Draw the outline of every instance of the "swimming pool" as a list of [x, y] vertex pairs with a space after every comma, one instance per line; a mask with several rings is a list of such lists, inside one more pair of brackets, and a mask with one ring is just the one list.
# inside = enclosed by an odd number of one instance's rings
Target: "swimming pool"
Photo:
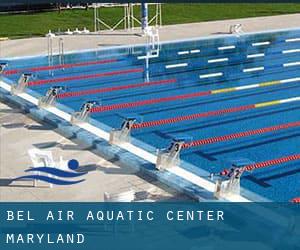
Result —
[[[47, 56], [5, 59], [8, 64], [3, 73], [3, 80], [10, 84], [16, 83], [23, 72], [33, 73], [27, 86], [31, 94], [37, 98], [44, 96], [51, 87], [64, 87], [56, 97], [56, 108], [70, 114], [79, 111], [83, 104], [89, 101], [96, 101], [91, 110], [89, 123], [103, 131], [103, 137], [108, 140], [107, 134], [113, 129], [120, 128], [125, 118], [132, 117], [137, 118], [131, 129], [131, 144], [135, 145], [132, 154], [140, 149], [151, 154], [146, 160], [157, 154], [157, 150], [168, 148], [172, 140], [180, 138], [185, 140], [180, 151], [180, 167], [169, 171], [190, 178], [189, 173], [200, 176], [205, 185], [212, 189], [209, 173], [219, 173], [233, 163], [244, 161], [249, 165], [274, 160], [274, 165], [245, 172], [241, 178], [241, 185], [249, 199], [254, 200], [258, 197], [268, 200], [287, 201], [300, 195], [300, 112], [300, 29], [293, 29], [260, 33], [246, 34], [240, 36], [230, 35], [162, 43], [159, 49], [159, 54], [149, 54], [149, 47], [144, 45], [69, 53], [64, 55], [63, 65], [59, 55], [55, 55], [50, 65]], [[287, 158], [277, 165], [276, 159]]]

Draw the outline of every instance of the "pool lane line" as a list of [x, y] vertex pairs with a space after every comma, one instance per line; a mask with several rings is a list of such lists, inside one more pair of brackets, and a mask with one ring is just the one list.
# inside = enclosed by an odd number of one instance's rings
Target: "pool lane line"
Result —
[[[202, 49], [201, 52], [207, 52], [207, 49], [211, 52], [209, 53], [202, 54], [202, 58], [203, 56], [207, 57], [211, 57], [218, 56], [218, 54], [214, 52], [215, 51], [211, 49], [217, 48], [220, 51], [224, 51], [231, 50], [231, 52], [225, 54], [232, 55], [236, 54], [235, 48], [236, 49], [241, 49], [241, 47], [233, 45], [228, 45], [230, 46], [224, 46], [216, 47], [206, 46], [205, 49]], [[254, 48], [258, 48], [261, 46], [272, 45], [277, 49], [276, 53], [281, 54], [280, 48], [285, 46], [287, 45], [285, 40], [284, 39], [277, 42], [263, 41], [265, 42], [249, 42], [249, 46], [248, 47], [250, 46]], [[183, 47], [182, 50], [177, 51], [176, 55], [181, 56], [186, 56], [184, 57], [179, 57], [178, 60], [183, 59], [199, 58], [197, 56], [195, 57], [190, 57], [190, 54], [191, 56], [193, 50], [189, 50], [187, 47], [184, 51]], [[200, 49], [196, 49], [194, 53], [200, 53]], [[166, 62], [173, 61], [173, 59], [169, 60], [165, 60], [162, 62]], [[145, 56], [142, 58], [137, 58], [140, 59], [144, 59], [147, 57]], [[258, 52], [254, 52], [254, 51], [251, 53], [260, 53]], [[246, 58], [252, 58], [250, 57], [252, 56], [248, 57]], [[262, 56], [258, 56], [256, 57], [260, 57]], [[213, 52], [215, 53], [210, 53]]]
[[300, 121], [295, 121], [297, 122], [293, 122], [282, 124], [277, 125], [269, 127], [260, 128], [258, 129], [241, 132], [226, 135], [213, 137], [204, 139], [196, 140], [189, 142], [183, 144], [182, 147], [184, 149], [201, 146], [209, 144], [212, 144], [220, 142], [233, 140], [245, 137], [251, 136], [268, 133], [282, 130], [291, 128], [298, 127], [300, 126]]
[[[287, 43], [291, 42], [295, 42], [300, 41], [300, 38], [286, 38], [280, 37], [282, 38], [278, 41], [267, 41], [269, 40], [261, 41], [255, 41], [255, 39], [252, 39], [247, 42], [248, 43], [242, 44], [246, 46], [247, 45], [254, 47], [266, 45], [272, 45], [277, 46], [284, 45]], [[210, 44], [208, 45], [207, 45], [203, 48], [201, 50], [206, 51], [209, 49], [217, 48], [219, 51], [226, 50], [240, 49], [240, 47], [233, 44], [231, 45], [225, 45], [218, 44], [217, 47], [212, 47], [217, 45]], [[200, 49], [194, 49], [190, 50], [190, 48], [185, 47], [183, 48], [179, 48], [182, 50], [177, 50], [177, 55], [188, 55], [192, 53], [195, 51], [194, 53], [198, 53], [200, 52]]]
[[62, 93], [57, 96], [57, 98], [61, 99], [62, 98], [76, 97], [85, 95], [89, 95], [101, 93], [110, 92], [121, 90], [137, 88], [159, 85], [176, 83], [177, 80], [175, 79], [165, 79], [167, 80], [162, 80], [146, 82], [131, 84], [120, 86], [108, 87], [104, 88], [90, 89], [80, 91], [68, 92]]
[[179, 63], [177, 64], [173, 64], [165, 65], [165, 68], [168, 69], [178, 68], [187, 67], [188, 65], [188, 63]]
[[25, 72], [35, 72], [51, 70], [62, 69], [72, 68], [77, 67], [94, 65], [105, 64], [116, 62], [119, 60], [115, 59], [108, 59], [106, 60], [90, 61], [75, 63], [66, 64], [62, 65], [46, 66], [35, 67], [31, 68], [13, 69], [4, 71], [3, 74], [6, 75], [11, 75], [20, 73]]
[[96, 74], [80, 75], [76, 76], [64, 77], [59, 78], [49, 79], [42, 80], [32, 81], [28, 83], [28, 86], [32, 86], [41, 85], [52, 83], [63, 82], [67, 81], [78, 80], [87, 79], [104, 77], [109, 76], [119, 75], [126, 74], [143, 72], [144, 70], [141, 68], [133, 68], [135, 69], [122, 70], [107, 72], [100, 73]]
[[262, 46], [270, 45], [272, 43], [269, 41], [265, 41], [263, 42], [258, 42], [252, 43], [252, 45], [253, 47]]
[[168, 102], [178, 100], [182, 100], [199, 97], [212, 95], [216, 94], [227, 93], [231, 92], [257, 88], [262, 87], [272, 86], [272, 85], [289, 83], [291, 82], [300, 81], [300, 77], [298, 78], [293, 78], [281, 80], [272, 81], [255, 84], [248, 85], [236, 87], [226, 88], [221, 89], [204, 91], [186, 94], [159, 98], [144, 100], [132, 102], [112, 104], [110, 105], [96, 107], [92, 108], [91, 112], [93, 113], [104, 112], [113, 110], [118, 109], [132, 108], [140, 106], [150, 105], [164, 102]]
[[139, 123], [133, 124], [132, 129], [140, 129], [150, 127], [160, 126], [164, 125], [169, 124], [180, 122], [197, 119], [206, 117], [217, 116], [225, 114], [233, 113], [238, 112], [260, 108], [264, 107], [277, 105], [285, 103], [289, 103], [293, 102], [300, 101], [300, 96], [296, 97], [286, 99], [278, 100], [277, 100], [266, 102], [241, 106], [230, 108], [219, 110], [210, 111], [202, 113], [191, 114], [191, 115], [180, 116], [169, 118], [157, 120], [155, 120]]

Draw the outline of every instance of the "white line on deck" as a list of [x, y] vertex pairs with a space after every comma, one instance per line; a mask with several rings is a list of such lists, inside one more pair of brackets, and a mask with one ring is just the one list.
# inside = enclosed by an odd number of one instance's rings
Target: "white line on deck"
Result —
[[247, 58], [254, 58], [263, 57], [266, 55], [263, 53], [256, 53], [258, 54], [253, 54], [247, 55]]
[[65, 120], [70, 121], [71, 119], [71, 115], [53, 106], [49, 106], [51, 107], [45, 107], [44, 109], [56, 115]]
[[180, 67], [184, 67], [188, 66], [188, 63], [181, 63], [179, 64], [173, 64], [164, 66], [167, 68], [165, 69], [168, 69]]
[[300, 52], [300, 49], [293, 49], [291, 50], [283, 50], [282, 52], [283, 54], [296, 53]]
[[296, 42], [300, 41], [300, 38], [294, 38], [290, 39], [286, 39], [285, 42]]
[[209, 74], [199, 75], [200, 78], [205, 78], [216, 77], [221, 76], [224, 74], [221, 72], [217, 72], [219, 73], [213, 73]]
[[215, 63], [228, 61], [228, 58], [220, 58], [218, 59], [214, 59], [208, 60], [208, 63]]
[[264, 67], [256, 67], [254, 68], [249, 68], [243, 69], [243, 71], [244, 73], [249, 72], [259, 71], [264, 70]]
[[0, 87], [1, 87], [7, 91], [11, 92], [9, 91], [11, 91], [11, 86], [10, 85], [5, 83], [6, 82], [0, 81]]
[[252, 43], [252, 46], [261, 46], [268, 45], [271, 43], [268, 41], [264, 42], [262, 42]]
[[286, 63], [282, 65], [285, 67], [297, 66], [300, 65], [300, 61], [296, 62]]

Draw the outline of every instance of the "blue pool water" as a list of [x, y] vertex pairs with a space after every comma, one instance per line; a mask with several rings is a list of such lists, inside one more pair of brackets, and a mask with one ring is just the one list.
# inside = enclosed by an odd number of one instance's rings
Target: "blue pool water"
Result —
[[[175, 100], [118, 109], [90, 114], [92, 118], [112, 128], [119, 128], [125, 115], [132, 113], [140, 115], [144, 122], [236, 107], [296, 97], [300, 96], [300, 30], [290, 30], [234, 36], [226, 36], [195, 40], [166, 43], [161, 45], [159, 57], [150, 59], [148, 68], [144, 59], [137, 58], [146, 54], [147, 46], [116, 48], [105, 50], [73, 53], [65, 55], [65, 65], [83, 63], [82, 65], [50, 70], [35, 70], [48, 65], [48, 57], [37, 57], [8, 59], [7, 71], [18, 69], [17, 73], [4, 75], [15, 82], [23, 71], [33, 71], [34, 75], [31, 82], [46, 81], [46, 82], [28, 87], [43, 96], [51, 86], [65, 86], [69, 92], [125, 86], [155, 81], [173, 79], [173, 83], [119, 89], [98, 93], [58, 99], [57, 102], [66, 106], [70, 112], [78, 111], [84, 102], [96, 99], [103, 106], [148, 100], [249, 85], [295, 78], [299, 79], [291, 82], [235, 91], [189, 98], [179, 98]], [[203, 139], [293, 122], [300, 121], [300, 100], [287, 103], [252, 109], [245, 111], [207, 117], [134, 130], [132, 134], [134, 138], [138, 139], [158, 149], [165, 148], [170, 144], [171, 138], [179, 134], [190, 136], [194, 140]], [[217, 172], [229, 167], [231, 161], [241, 158], [245, 158], [255, 162], [260, 162], [300, 153], [300, 127], [298, 127], [262, 134], [186, 149], [181, 152], [181, 159], [209, 172]], [[279, 201], [287, 201], [300, 195], [300, 161], [296, 161], [261, 169], [243, 175], [241, 182], [244, 188], [268, 199]], [[101, 77], [92, 77], [93, 74], [115, 72]], [[88, 64], [88, 62], [113, 60], [102, 64]], [[59, 59], [55, 56], [53, 65], [58, 65]], [[59, 79], [51, 83], [46, 80]], [[208, 74], [218, 74], [209, 78]], [[149, 79], [145, 79], [148, 71]], [[87, 78], [80, 76], [92, 76]]]

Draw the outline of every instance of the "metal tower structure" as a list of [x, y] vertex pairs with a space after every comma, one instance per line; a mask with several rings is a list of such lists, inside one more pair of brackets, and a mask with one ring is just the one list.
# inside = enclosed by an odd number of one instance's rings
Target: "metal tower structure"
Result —
[[[144, 31], [148, 25], [152, 25], [158, 27], [162, 27], [162, 8], [160, 3], [155, 3], [151, 4], [145, 3], [140, 4], [140, 3], [113, 4], [102, 3], [93, 3], [94, 13], [94, 32], [98, 32], [102, 30], [114, 30], [119, 28], [123, 28], [125, 30], [135, 29], [140, 27]], [[107, 23], [101, 15], [101, 11], [105, 8], [112, 8], [114, 7], [123, 7], [123, 15], [115, 24], [111, 25]], [[148, 11], [148, 5], [155, 5], [155, 13], [153, 16], [149, 16]], [[135, 15], [134, 10], [134, 6], [141, 6], [141, 15], [139, 16]]]

